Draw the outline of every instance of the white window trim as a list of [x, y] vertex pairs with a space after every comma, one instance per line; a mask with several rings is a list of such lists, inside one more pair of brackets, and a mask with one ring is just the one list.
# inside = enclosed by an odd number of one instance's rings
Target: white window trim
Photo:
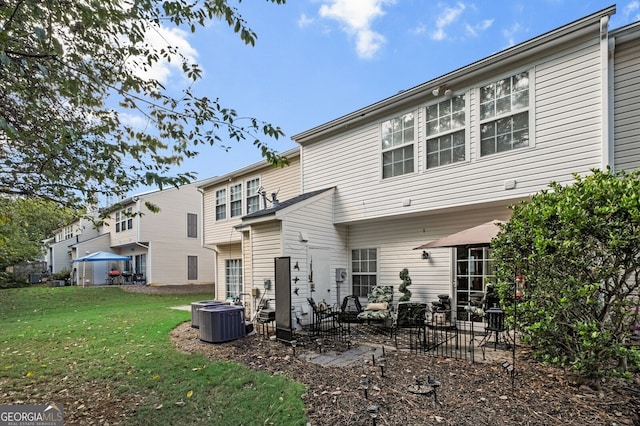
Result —
[[[243, 182], [236, 182], [228, 185], [229, 211], [229, 219], [235, 218], [242, 217], [245, 211], [244, 195], [244, 191], [245, 187]], [[239, 195], [239, 199], [232, 199], [232, 188], [237, 186], [241, 187], [240, 188]], [[233, 215], [233, 204], [238, 202], [240, 203], [240, 211], [239, 215]]]
[[[422, 152], [421, 158], [423, 166], [419, 172], [432, 172], [440, 170], [444, 168], [454, 167], [470, 163], [472, 154], [471, 145], [472, 123], [473, 121], [471, 116], [472, 112], [471, 103], [471, 90], [465, 90], [464, 91], [455, 93], [451, 96], [456, 96], [463, 95], [465, 99], [465, 124], [464, 128], [465, 136], [465, 160], [452, 163], [431, 168], [427, 168], [427, 142], [430, 138], [427, 134], [426, 130], [427, 116], [427, 107], [439, 102], [441, 100], [435, 100], [426, 104], [422, 107], [420, 112], [422, 116], [421, 122], [423, 127], [421, 135], [425, 135], [419, 139]], [[457, 131], [450, 131], [443, 134], [449, 134], [454, 133]], [[437, 137], [444, 133], [439, 133]], [[479, 95], [479, 86], [477, 89]]]
[[[228, 187], [221, 187], [223, 188], [218, 188], [214, 190], [214, 216], [215, 222], [222, 222], [228, 220]], [[218, 219], [218, 207], [224, 204], [218, 204], [218, 194], [220, 191], [224, 191], [225, 195], [224, 209], [225, 213], [225, 217]]]
[[[535, 80], [535, 67], [515, 70], [498, 75], [479, 84], [473, 89], [475, 100], [473, 107], [474, 133], [475, 133], [474, 144], [475, 152], [474, 159], [484, 161], [491, 160], [505, 156], [517, 154], [535, 148], [535, 120], [536, 112], [535, 107], [536, 101]], [[495, 81], [516, 75], [523, 72], [529, 72], [529, 78], [529, 142], [528, 146], [512, 150], [492, 154], [484, 156], [481, 155], [481, 129], [480, 110], [480, 88]], [[491, 120], [495, 120], [502, 117], [507, 117], [515, 114], [511, 114], [495, 117]]]
[[[379, 182], [388, 182], [405, 177], [418, 174], [419, 170], [419, 163], [418, 165], [419, 154], [420, 134], [419, 115], [420, 109], [412, 109], [410, 110], [402, 111], [382, 119], [378, 122], [376, 139], [378, 142], [378, 154], [379, 176]], [[413, 159], [413, 172], [385, 178], [383, 175], [383, 153], [389, 151], [400, 148], [400, 146], [393, 147], [386, 150], [382, 149], [382, 123], [409, 113], [414, 113], [414, 124]]]
[[258, 181], [258, 186], [256, 189], [256, 195], [258, 203], [256, 212], [257, 211], [261, 210], [260, 203], [261, 202], [259, 189], [261, 188], [262, 184], [262, 177], [259, 175], [255, 175], [257, 176], [248, 177], [244, 179], [242, 191], [243, 211], [244, 214], [254, 213], [253, 212], [249, 212], [248, 205], [249, 196], [247, 196], [247, 192], [249, 185], [247, 184], [251, 181], [256, 180]]

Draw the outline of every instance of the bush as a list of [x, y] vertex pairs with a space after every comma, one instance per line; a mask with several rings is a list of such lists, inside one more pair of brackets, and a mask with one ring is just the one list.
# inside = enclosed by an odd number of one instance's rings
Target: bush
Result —
[[13, 273], [4, 272], [0, 272], [0, 289], [13, 288], [17, 288], [26, 287], [30, 285], [26, 279], [21, 279]]
[[62, 280], [66, 282], [70, 279], [71, 273], [71, 269], [69, 268], [64, 268], [59, 271], [55, 273], [51, 274], [51, 280]]
[[[506, 312], [534, 349], [534, 355], [545, 362], [561, 366], [569, 366], [583, 378], [588, 379], [625, 374], [627, 367], [640, 367], [640, 352], [628, 346], [633, 320], [632, 315], [638, 302], [634, 296], [640, 288], [640, 174], [593, 170], [589, 177], [575, 176], [574, 184], [566, 187], [553, 182], [549, 189], [532, 196], [531, 201], [512, 206], [513, 216], [492, 243], [498, 279], [498, 290]], [[514, 278], [523, 274], [525, 284], [522, 294], [515, 305]]]

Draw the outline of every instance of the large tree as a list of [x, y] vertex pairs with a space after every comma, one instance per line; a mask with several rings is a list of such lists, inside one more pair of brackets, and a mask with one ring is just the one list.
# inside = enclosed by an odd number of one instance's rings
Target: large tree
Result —
[[37, 260], [43, 257], [44, 240], [50, 237], [54, 231], [71, 220], [73, 216], [72, 211], [51, 201], [0, 196], [0, 271], [4, 271], [6, 267], [25, 262]]
[[[170, 174], [170, 170], [185, 158], [195, 156], [200, 146], [247, 140], [262, 151], [262, 155], [275, 164], [285, 163], [268, 144], [269, 139], [283, 136], [281, 129], [253, 118], [240, 119], [233, 109], [223, 106], [218, 100], [198, 95], [192, 91], [193, 84], [201, 78], [202, 70], [175, 46], [150, 42], [170, 26], [194, 30], [214, 20], [221, 20], [230, 26], [246, 44], [254, 45], [256, 37], [236, 8], [229, 5], [229, 0], [175, 1], [143, 0], [47, 0], [0, 0], [0, 193], [46, 199], [74, 207], [93, 202], [102, 194], [123, 195], [140, 184], [162, 186], [184, 184], [195, 177], [189, 172]], [[176, 93], [145, 72], [162, 61], [179, 62], [183, 73], [193, 83]], [[142, 130], [128, 123], [125, 112], [143, 117], [147, 124]], [[286, 0], [267, 0], [282, 5]]]
[[[518, 328], [532, 345], [536, 356], [550, 363], [570, 367], [583, 377], [592, 379], [605, 375], [623, 373], [628, 360], [640, 368], [640, 351], [631, 349], [629, 338], [639, 321], [638, 314], [640, 282], [640, 171], [631, 173], [594, 170], [588, 177], [576, 176], [572, 185], [551, 184], [549, 189], [534, 195], [530, 201], [513, 206], [513, 216], [492, 243], [503, 306], [516, 320]], [[520, 298], [516, 299], [515, 276], [523, 275], [525, 284]]]

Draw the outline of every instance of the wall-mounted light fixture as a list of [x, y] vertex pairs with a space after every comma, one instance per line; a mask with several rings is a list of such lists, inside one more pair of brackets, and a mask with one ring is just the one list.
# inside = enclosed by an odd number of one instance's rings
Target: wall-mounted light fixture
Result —
[[423, 251], [421, 257], [422, 259], [426, 260], [430, 258], [430, 256], [429, 252], [425, 251]]
[[449, 97], [452, 95], [452, 90], [448, 88], [447, 87], [448, 86], [444, 85], [444, 84], [432, 90], [432, 93], [434, 97], [442, 96]]

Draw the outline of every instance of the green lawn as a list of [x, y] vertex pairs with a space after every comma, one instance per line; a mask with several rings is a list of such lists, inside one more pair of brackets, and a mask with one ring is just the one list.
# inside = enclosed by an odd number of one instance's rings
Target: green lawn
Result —
[[[177, 325], [190, 319], [190, 312], [168, 309], [177, 305], [187, 305], [194, 301], [210, 299], [212, 295], [151, 295], [125, 292], [116, 287], [66, 288], [33, 287], [29, 288], [0, 290], [0, 404], [61, 402], [64, 395], [90, 397], [85, 393], [103, 390], [100, 397], [136, 412], [129, 424], [159, 424], [302, 425], [306, 423], [301, 395], [305, 390], [302, 385], [282, 377], [252, 371], [233, 363], [211, 361], [200, 355], [184, 354], [174, 349], [169, 340], [169, 331]], [[76, 407], [69, 398], [64, 405], [66, 419]]]

